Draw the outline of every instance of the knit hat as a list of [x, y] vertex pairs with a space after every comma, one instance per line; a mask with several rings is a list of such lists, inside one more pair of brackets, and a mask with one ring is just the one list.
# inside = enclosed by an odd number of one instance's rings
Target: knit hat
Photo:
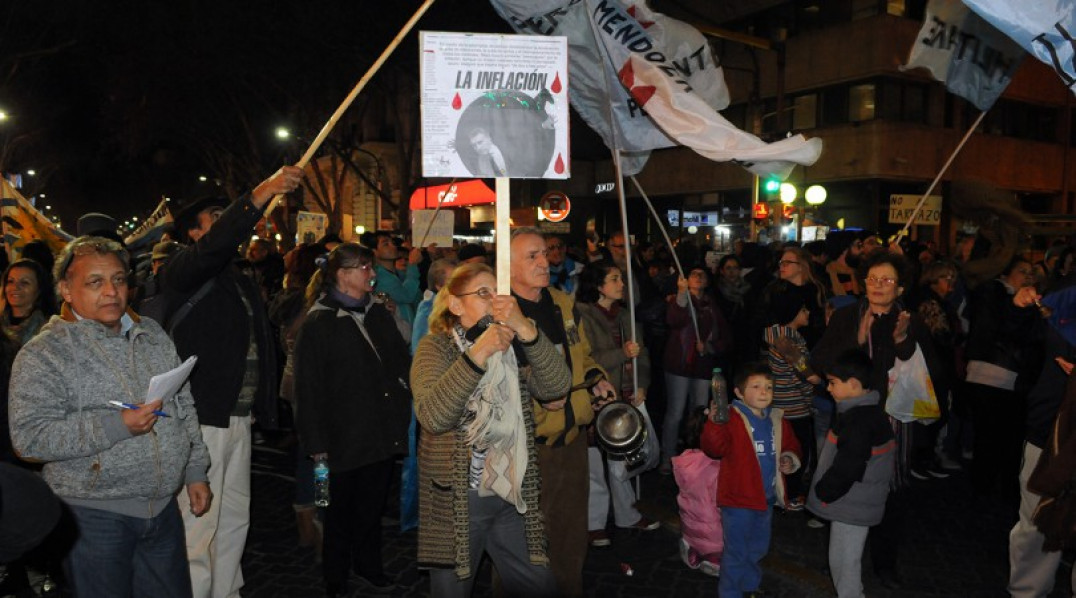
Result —
[[787, 325], [795, 319], [805, 304], [803, 297], [800, 293], [790, 290], [779, 290], [771, 295], [770, 300], [770, 310], [777, 324], [783, 325]]

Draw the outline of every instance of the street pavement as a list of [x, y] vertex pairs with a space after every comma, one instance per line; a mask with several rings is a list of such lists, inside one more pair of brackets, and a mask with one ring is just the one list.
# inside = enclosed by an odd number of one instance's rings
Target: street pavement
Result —
[[[898, 564], [904, 585], [898, 590], [884, 589], [872, 572], [868, 555], [864, 558], [865, 593], [872, 598], [983, 598], [1004, 597], [1008, 570], [1007, 535], [1015, 518], [1015, 506], [1006, 506], [1000, 498], [973, 496], [965, 473], [959, 472], [948, 479], [917, 482], [910, 490], [910, 507]], [[587, 596], [635, 598], [689, 596], [717, 596], [717, 579], [686, 567], [678, 556], [679, 521], [675, 499], [676, 487], [672, 477], [654, 472], [642, 475], [640, 510], [663, 523], [660, 529], [648, 532], [613, 529], [611, 548], [590, 550], [584, 569], [584, 583]], [[296, 547], [295, 518], [291, 507], [294, 458], [285, 450], [263, 445], [255, 447], [253, 465], [252, 525], [243, 564], [247, 582], [242, 594], [246, 598], [314, 597], [323, 595], [320, 570], [312, 550]], [[764, 561], [763, 589], [778, 598], [810, 598], [835, 596], [826, 570], [828, 530], [808, 528], [806, 513], [775, 513], [770, 553]], [[387, 573], [398, 581], [392, 596], [429, 597], [428, 578], [415, 566], [417, 532], [402, 533], [392, 522], [399, 505], [388, 506], [383, 548]], [[1061, 565], [1053, 597], [1068, 596], [1069, 564]], [[487, 564], [479, 572], [475, 596], [492, 596]], [[371, 595], [354, 576], [355, 597]], [[634, 574], [625, 574], [625, 564]]]

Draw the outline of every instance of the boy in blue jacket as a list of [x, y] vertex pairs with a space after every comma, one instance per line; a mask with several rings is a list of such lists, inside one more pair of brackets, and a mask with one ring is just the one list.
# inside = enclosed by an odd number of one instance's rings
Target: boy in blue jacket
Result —
[[879, 523], [883, 518], [890, 482], [894, 471], [895, 445], [893, 430], [881, 405], [879, 393], [870, 388], [872, 365], [870, 357], [858, 350], [850, 350], [840, 355], [834, 366], [826, 374], [828, 389], [836, 402], [837, 416], [822, 448], [807, 504], [809, 511], [832, 522], [829, 547], [829, 568], [839, 598], [862, 598], [861, 563], [864, 546], [870, 527]]

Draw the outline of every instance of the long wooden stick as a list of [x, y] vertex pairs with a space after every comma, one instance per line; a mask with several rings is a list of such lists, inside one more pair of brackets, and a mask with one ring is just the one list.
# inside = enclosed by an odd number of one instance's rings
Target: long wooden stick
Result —
[[986, 111], [983, 111], [971, 126], [950, 156], [919, 201], [913, 213], [904, 226], [897, 234], [894, 238], [894, 242], [899, 242], [901, 237], [907, 234], [909, 228], [915, 221], [921, 209], [929, 195], [935, 188], [944, 174], [951, 165], [955, 158], [962, 149], [970, 137], [978, 127], [986, 115]]
[[[646, 193], [634, 175], [628, 178], [630, 178], [642, 197], [664, 238], [669, 249], [675, 265], [680, 277], [687, 279], [687, 274], [684, 270], [671, 240], [659, 215], [653, 206]], [[702, 342], [701, 335], [695, 310], [689, 295], [688, 302], [688, 308], [692, 321], [697, 341]]]
[[[634, 277], [632, 255], [631, 238], [626, 211], [626, 198], [624, 190], [624, 182], [621, 163], [621, 154], [620, 150], [613, 150], [613, 164], [617, 183], [618, 199], [626, 265], [624, 275], [626, 277], [627, 305], [629, 312], [629, 335], [631, 341], [637, 343], [635, 321]], [[637, 392], [639, 387], [638, 380], [638, 374], [637, 357], [632, 357], [633, 392]]]
[[[424, 233], [419, 243], [419, 248], [424, 247], [429, 234], [443, 205], [444, 198], [455, 183], [457, 179], [453, 178], [449, 184], [444, 194], [443, 194], [438, 197], [436, 209], [434, 214], [426, 228]], [[424, 201], [424, 209], [426, 207]]]
[[[296, 165], [301, 168], [305, 167], [340, 119], [369, 81], [377, 72], [435, 0], [426, 0], [405, 24], [401, 30], [359, 81], [323, 127]], [[268, 214], [272, 212], [283, 197], [283, 195], [277, 195], [272, 200], [266, 212]]]

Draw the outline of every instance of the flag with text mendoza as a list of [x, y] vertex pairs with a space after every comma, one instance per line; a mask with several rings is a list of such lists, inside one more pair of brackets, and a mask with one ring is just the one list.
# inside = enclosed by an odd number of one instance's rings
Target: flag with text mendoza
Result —
[[0, 178], [0, 211], [2, 217], [4, 240], [9, 258], [13, 260], [20, 256], [22, 249], [30, 240], [44, 240], [55, 255], [74, 237], [64, 231], [38, 211], [5, 179]]
[[925, 68], [938, 80], [944, 82], [949, 91], [966, 99], [982, 111], [987, 111], [1006, 88], [1025, 53], [1017, 44], [973, 12], [959, 0], [930, 0], [927, 6], [924, 23], [911, 50], [908, 63], [902, 69]]
[[643, 3], [626, 4], [616, 0], [490, 0], [497, 11], [520, 33], [567, 36], [569, 40], [571, 105], [609, 146], [626, 152], [625, 175], [636, 174], [643, 166], [648, 150], [682, 145], [716, 161], [736, 161], [755, 173], [787, 175], [795, 164], [813, 164], [821, 153], [821, 141], [796, 136], [770, 145], [732, 125], [716, 111], [728, 107], [728, 92], [721, 69], [715, 64], [707, 41], [695, 28], [652, 11]]
[[1040, 60], [1053, 68], [1068, 88], [1073, 89], [1076, 83], [1076, 0], [1027, 0], [1023, 1], [1003, 0], [965, 0], [965, 4]]
[[129, 251], [136, 253], [141, 249], [149, 247], [160, 240], [165, 228], [173, 223], [173, 217], [170, 211], [167, 198], [163, 198], [152, 214], [145, 219], [124, 241]]

